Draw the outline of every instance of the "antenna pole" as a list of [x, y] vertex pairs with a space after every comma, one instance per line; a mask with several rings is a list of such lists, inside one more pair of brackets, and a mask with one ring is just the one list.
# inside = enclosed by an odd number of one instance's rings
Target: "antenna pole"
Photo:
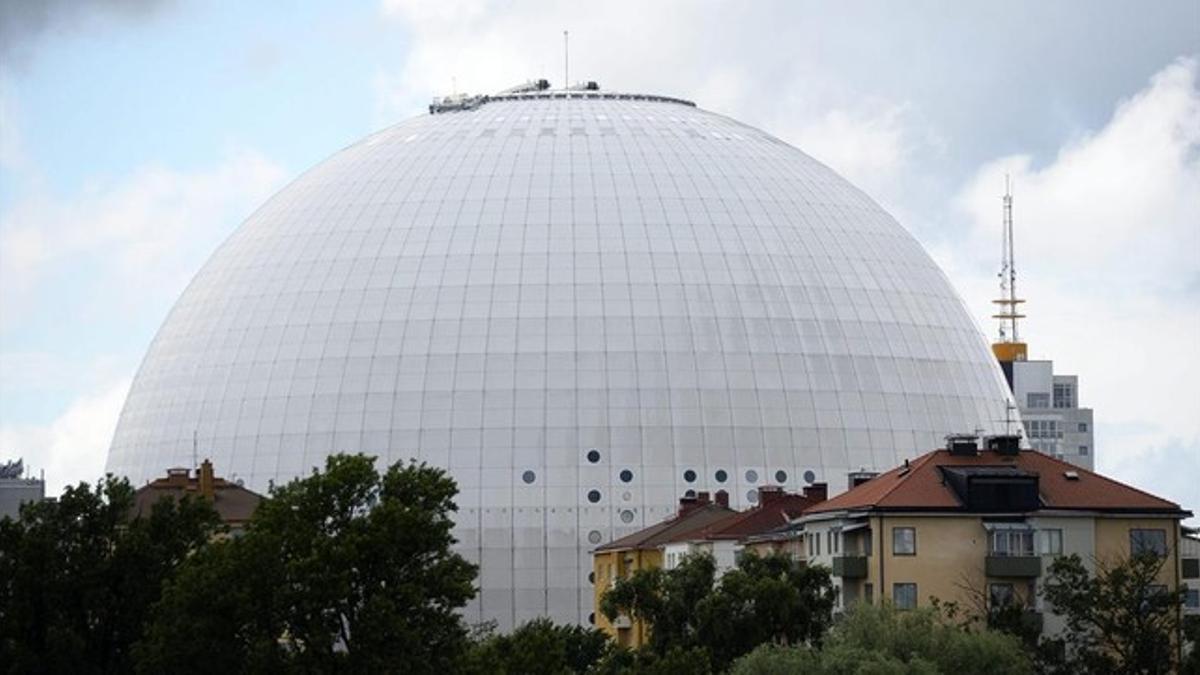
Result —
[[1008, 285], [1010, 308], [1014, 310], [1010, 316], [1012, 340], [1019, 343], [1018, 324], [1015, 309], [1017, 304], [1014, 237], [1011, 182], [1008, 175], [1006, 175], [1006, 192], [1004, 198], [1004, 214], [1007, 245], [1007, 259], [1006, 264], [1009, 276]]
[[563, 87], [567, 94], [568, 99], [570, 95], [569, 68], [569, 41], [568, 30], [563, 30], [564, 44], [564, 80]]
[[192, 455], [193, 463], [193, 469], [198, 468], [198, 440], [197, 431], [195, 428], [193, 431]]

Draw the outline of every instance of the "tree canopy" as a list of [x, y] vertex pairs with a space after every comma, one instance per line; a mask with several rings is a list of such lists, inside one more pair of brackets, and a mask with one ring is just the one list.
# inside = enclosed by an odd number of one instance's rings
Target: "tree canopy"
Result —
[[0, 518], [0, 668], [15, 673], [44, 672], [98, 673], [127, 672], [133, 669], [132, 646], [143, 636], [148, 608], [158, 600], [164, 583], [171, 578], [190, 553], [205, 545], [219, 525], [210, 503], [198, 498], [164, 499], [154, 504], [149, 514], [130, 518], [135, 493], [127, 481], [108, 477], [91, 486], [87, 482], [66, 489], [59, 499], [24, 504], [17, 519]]
[[611, 621], [622, 613], [650, 624], [649, 648], [662, 656], [672, 648], [707, 650], [715, 669], [723, 669], [735, 658], [766, 642], [782, 644], [818, 644], [831, 623], [835, 597], [827, 568], [806, 566], [784, 555], [759, 556], [746, 554], [737, 567], [728, 571], [717, 582], [715, 564], [710, 555], [687, 555], [675, 569], [640, 569], [628, 578], [620, 579], [602, 599], [601, 609]]
[[217, 544], [188, 562], [156, 608], [148, 639], [139, 648], [143, 670], [154, 671], [166, 666], [213, 670], [212, 660], [187, 661], [181, 655], [218, 655], [224, 667], [238, 672], [285, 666], [306, 670], [438, 672], [453, 666], [466, 648], [466, 629], [456, 611], [473, 596], [476, 567], [451, 550], [455, 484], [442, 470], [415, 463], [393, 465], [380, 476], [370, 456], [329, 456], [324, 470], [276, 489], [261, 505], [240, 538]]

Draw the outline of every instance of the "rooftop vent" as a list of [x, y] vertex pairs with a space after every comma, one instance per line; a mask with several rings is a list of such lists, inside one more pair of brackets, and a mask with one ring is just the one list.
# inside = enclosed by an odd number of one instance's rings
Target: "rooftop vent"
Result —
[[498, 92], [500, 94], [512, 94], [542, 91], [548, 90], [551, 87], [549, 81], [545, 79], [528, 80], [523, 83]]
[[986, 445], [987, 449], [1000, 455], [1013, 456], [1018, 456], [1020, 449], [1020, 436], [1016, 435], [996, 435], [986, 438]]
[[852, 489], [878, 476], [878, 472], [862, 470], [848, 473], [848, 486]]
[[1064, 477], [1068, 480], [1075, 481], [1079, 481], [1080, 477], [1078, 472], [1073, 470], [1064, 471]]
[[567, 87], [567, 91], [599, 91], [600, 88], [598, 83], [594, 81], [588, 81], [584, 82], [580, 82]]
[[951, 434], [946, 437], [946, 446], [949, 454], [957, 456], [974, 456], [978, 454], [978, 436], [971, 434]]

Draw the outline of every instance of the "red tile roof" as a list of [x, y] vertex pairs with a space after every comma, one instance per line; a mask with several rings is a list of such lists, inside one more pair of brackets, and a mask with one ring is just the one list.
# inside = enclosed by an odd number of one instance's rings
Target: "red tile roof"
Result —
[[801, 494], [784, 494], [768, 499], [764, 494], [761, 502], [756, 506], [714, 524], [704, 532], [704, 536], [693, 538], [739, 540], [748, 536], [763, 534], [788, 524], [790, 520], [798, 518], [805, 510], [820, 502]]
[[[1014, 456], [983, 450], [975, 455], [953, 455], [945, 450], [937, 450], [921, 456], [807, 510], [808, 514], [847, 510], [960, 510], [962, 505], [953, 490], [944, 482], [940, 466], [1009, 467], [1036, 474], [1043, 509], [1173, 513], [1188, 515], [1179, 505], [1098, 474], [1032, 450], [1023, 450]], [[1072, 471], [1077, 479], [1067, 478]]]
[[608, 543], [597, 547], [596, 552], [615, 550], [640, 549], [656, 548], [665, 543], [687, 539], [692, 533], [737, 514], [734, 510], [719, 504], [710, 503], [696, 506], [687, 512]]

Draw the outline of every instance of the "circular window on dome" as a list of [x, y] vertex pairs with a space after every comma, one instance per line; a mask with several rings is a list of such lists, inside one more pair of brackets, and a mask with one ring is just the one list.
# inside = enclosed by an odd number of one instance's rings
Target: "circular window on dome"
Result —
[[683, 476], [686, 482], [691, 483], [695, 481], [697, 476], [694, 470], [689, 469], [684, 472]]
[[631, 482], [633, 478], [633, 473], [630, 469], [625, 469], [620, 472], [619, 476], [621, 481], [627, 483]]
[[787, 482], [788, 476], [786, 472], [782, 470], [778, 470], [775, 474], [775, 478], [776, 482], [782, 484]]
[[522, 475], [522, 480], [527, 484], [532, 484], [536, 479], [536, 475], [534, 471], [530, 470], [526, 470]]
[[591, 463], [598, 463], [600, 460], [600, 452], [596, 449], [593, 448], [588, 451], [586, 456], [588, 461]]
[[599, 544], [603, 538], [601, 532], [597, 530], [593, 530], [588, 533], [588, 541], [592, 544]]
[[696, 491], [692, 489], [687, 489], [684, 494], [684, 497], [689, 498], [695, 498], [696, 496]]
[[587, 498], [589, 502], [594, 503], [598, 503], [601, 499], [601, 494], [599, 490], [592, 489], [587, 494]]
[[814, 472], [810, 470], [804, 471], [803, 477], [806, 483], [810, 483], [810, 484], [814, 482], [816, 477]]
[[621, 521], [627, 524], [632, 523], [635, 517], [634, 511], [630, 510], [623, 510], [620, 515]]
[[589, 624], [594, 625], [596, 621], [595, 617], [595, 613], [589, 613], [588, 618], [588, 620]]
[[758, 479], [758, 473], [754, 470], [747, 470], [745, 474], [745, 478], [747, 482], [752, 483], [756, 483]]
[[715, 480], [719, 483], [724, 483], [728, 478], [728, 473], [724, 470], [717, 470], [715, 473]]
[[749, 490], [746, 494], [746, 499], [751, 503], [758, 503], [758, 494], [756, 490]]
[[595, 580], [595, 576], [594, 571], [588, 573], [588, 579], [589, 583], [593, 583], [594, 585]]

